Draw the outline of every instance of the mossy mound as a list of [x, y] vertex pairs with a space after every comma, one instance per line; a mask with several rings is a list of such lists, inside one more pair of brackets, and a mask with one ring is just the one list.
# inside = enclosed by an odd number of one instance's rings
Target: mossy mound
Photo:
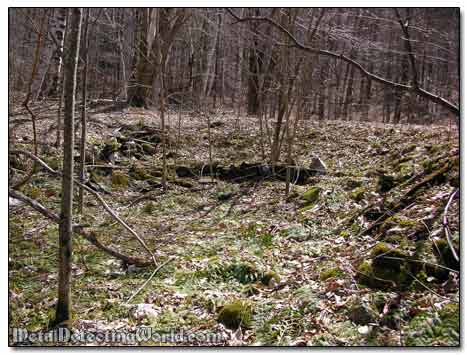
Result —
[[129, 183], [129, 181], [128, 176], [118, 171], [113, 171], [112, 174], [112, 187], [127, 187]]
[[217, 320], [220, 323], [224, 324], [228, 328], [233, 329], [237, 329], [240, 327], [248, 327], [251, 325], [252, 317], [252, 312], [251, 305], [244, 301], [239, 300], [232, 303], [224, 305], [218, 315]]
[[334, 267], [321, 271], [319, 277], [321, 281], [324, 281], [331, 278], [336, 278], [342, 275], [343, 274], [341, 270], [337, 267]]
[[262, 284], [267, 285], [265, 286], [273, 287], [280, 282], [280, 278], [278, 274], [277, 273], [272, 271], [267, 271], [269, 272], [264, 273], [260, 280]]
[[313, 187], [309, 189], [302, 195], [302, 199], [306, 202], [306, 205], [315, 204], [319, 199], [320, 194], [321, 190], [319, 187]]
[[403, 288], [407, 287], [412, 279], [409, 273], [410, 271], [410, 259], [408, 255], [396, 248], [391, 248], [387, 243], [378, 243], [372, 250], [371, 254], [372, 260], [370, 261], [365, 261], [359, 265], [357, 278], [360, 283], [369, 287], [383, 289], [391, 287], [399, 288]]

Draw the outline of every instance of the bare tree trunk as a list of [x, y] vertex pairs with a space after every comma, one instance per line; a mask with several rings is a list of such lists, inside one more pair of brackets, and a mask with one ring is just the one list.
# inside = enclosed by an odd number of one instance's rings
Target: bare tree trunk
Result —
[[[86, 146], [86, 142], [87, 114], [86, 110], [87, 98], [87, 82], [88, 60], [88, 32], [89, 16], [90, 10], [88, 7], [86, 10], [84, 26], [84, 37], [82, 40], [82, 49], [84, 52], [84, 63], [82, 81], [82, 99], [83, 103], [82, 105], [81, 126], [80, 159], [80, 182], [84, 184], [85, 182], [85, 163], [86, 157], [85, 150]], [[84, 193], [83, 188], [82, 186], [79, 187], [78, 206], [79, 213], [82, 213], [83, 209], [84, 201]]]
[[65, 69], [67, 73], [67, 79], [65, 90], [64, 140], [63, 151], [63, 166], [62, 189], [61, 211], [59, 233], [59, 266], [58, 289], [58, 299], [56, 310], [55, 325], [64, 324], [70, 320], [71, 312], [71, 272], [72, 250], [72, 223], [73, 191], [73, 160], [74, 138], [74, 113], [76, 86], [76, 79], [82, 15], [82, 10], [74, 7], [71, 11], [71, 24], [69, 38], [66, 53]]
[[60, 57], [59, 66], [57, 62], [57, 70], [60, 69], [58, 75], [57, 82], [55, 86], [55, 89], [60, 96], [59, 99], [59, 103], [57, 113], [57, 125], [55, 145], [57, 147], [59, 147], [61, 143], [62, 118], [62, 109], [64, 98], [64, 88], [66, 79], [64, 70], [61, 70], [62, 65], [63, 51], [63, 44], [66, 40], [68, 32], [69, 23], [68, 18], [69, 12], [67, 9], [65, 17], [65, 28], [62, 34], [62, 44], [60, 50]]

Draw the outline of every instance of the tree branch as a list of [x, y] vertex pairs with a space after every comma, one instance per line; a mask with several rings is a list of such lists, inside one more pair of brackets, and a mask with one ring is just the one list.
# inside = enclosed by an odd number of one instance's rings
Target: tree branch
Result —
[[395, 82], [382, 77], [368, 71], [358, 62], [348, 57], [343, 54], [339, 54], [331, 51], [313, 48], [305, 45], [302, 43], [283, 26], [272, 19], [267, 17], [252, 16], [248, 17], [238, 17], [231, 9], [227, 8], [227, 12], [237, 21], [235, 23], [252, 21], [265, 22], [271, 25], [287, 36], [293, 43], [296, 48], [310, 53], [327, 56], [339, 59], [353, 66], [360, 71], [360, 73], [369, 79], [375, 81], [402, 91], [412, 91], [427, 99], [444, 107], [459, 117], [460, 113], [459, 107], [445, 99], [415, 85], [407, 85]]

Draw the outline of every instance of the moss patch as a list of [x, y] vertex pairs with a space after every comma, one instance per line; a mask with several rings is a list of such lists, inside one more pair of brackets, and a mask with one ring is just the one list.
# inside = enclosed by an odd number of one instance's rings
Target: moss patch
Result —
[[217, 320], [220, 323], [224, 324], [228, 328], [232, 329], [236, 329], [242, 326], [245, 327], [249, 327], [251, 323], [252, 317], [252, 313], [251, 306], [247, 302], [238, 300], [232, 303], [224, 305], [218, 315]]
[[112, 187], [124, 187], [128, 186], [129, 182], [128, 176], [122, 173], [117, 171], [113, 171], [112, 176]]

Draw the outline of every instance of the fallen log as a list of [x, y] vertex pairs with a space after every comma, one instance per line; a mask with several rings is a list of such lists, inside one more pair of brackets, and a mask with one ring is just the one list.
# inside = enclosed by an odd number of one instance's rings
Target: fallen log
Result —
[[219, 179], [239, 182], [247, 180], [272, 180], [276, 179], [286, 181], [288, 167], [290, 171], [291, 182], [300, 185], [307, 183], [308, 178], [318, 175], [322, 175], [324, 171], [320, 170], [293, 165], [279, 164], [273, 165], [262, 163], [248, 163], [244, 162], [239, 165], [224, 166], [218, 163], [209, 164], [199, 163], [192, 166], [179, 166], [175, 168], [176, 173], [179, 178], [185, 178], [189, 177], [194, 178], [205, 176], [214, 176]]

